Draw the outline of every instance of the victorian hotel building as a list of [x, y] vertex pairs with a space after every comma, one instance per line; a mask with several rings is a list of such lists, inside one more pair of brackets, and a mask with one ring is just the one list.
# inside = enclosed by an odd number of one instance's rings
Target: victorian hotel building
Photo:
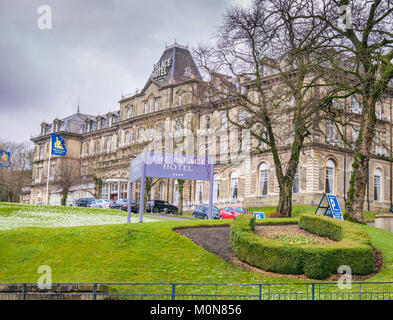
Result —
[[[50, 133], [56, 133], [66, 141], [67, 157], [55, 157], [51, 159], [51, 167], [49, 171], [49, 204], [60, 204], [61, 190], [51, 183], [60, 161], [75, 160], [80, 168], [80, 176], [87, 178], [71, 188], [67, 203], [72, 206], [79, 197], [92, 197], [95, 187], [93, 179], [89, 179], [89, 171], [93, 167], [102, 180], [99, 197], [109, 199], [126, 198], [130, 160], [139, 154], [146, 141], [152, 138], [149, 129], [154, 128], [160, 137], [164, 136], [169, 128], [173, 129], [191, 124], [199, 129], [224, 128], [228, 125], [225, 112], [206, 107], [194, 93], [203, 81], [188, 48], [175, 43], [165, 49], [143, 89], [130, 95], [121, 97], [119, 110], [100, 115], [92, 115], [79, 112], [62, 119], [56, 119], [51, 123], [42, 123], [40, 133], [30, 139], [35, 143], [35, 152], [32, 185], [29, 191], [22, 196], [21, 201], [31, 203], [45, 203], [48, 165]], [[331, 123], [321, 124], [327, 135], [314, 134], [308, 139], [302, 151], [293, 189], [293, 204], [317, 205], [323, 193], [327, 192], [336, 194], [342, 206], [348, 189], [353, 159], [353, 149], [344, 146]], [[230, 204], [251, 207], [277, 205], [279, 191], [272, 158], [269, 152], [258, 154], [250, 152], [250, 156], [233, 165], [221, 164], [219, 160], [225, 143], [221, 143], [221, 147], [215, 148], [216, 160], [213, 192], [214, 205], [220, 208]], [[389, 94], [377, 107], [378, 122], [376, 140], [372, 148], [373, 153], [369, 168], [369, 179], [364, 208], [372, 210], [389, 207], [392, 202], [392, 107], [391, 90]], [[186, 181], [183, 188], [184, 209], [189, 210], [199, 203], [208, 203], [209, 189], [208, 182], [198, 181]], [[176, 179], [158, 179], [151, 189], [151, 199], [161, 199], [177, 205], [179, 201]], [[357, 136], [356, 123], [360, 118], [358, 114], [360, 110], [356, 99], [351, 99], [353, 126], [347, 130], [347, 138], [354, 140]], [[232, 110], [234, 119], [241, 121], [244, 116], [241, 110]], [[137, 200], [140, 190], [137, 182], [132, 195], [133, 200]], [[275, 75], [267, 73], [265, 75], [267, 80]]]

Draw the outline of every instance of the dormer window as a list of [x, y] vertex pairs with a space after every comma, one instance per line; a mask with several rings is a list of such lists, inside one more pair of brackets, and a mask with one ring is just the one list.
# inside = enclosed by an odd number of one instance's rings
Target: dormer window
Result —
[[193, 73], [191, 67], [186, 67], [184, 70], [184, 75], [189, 76], [191, 76]]
[[109, 122], [108, 126], [111, 127], [113, 123], [113, 117], [111, 114], [108, 119], [109, 121]]

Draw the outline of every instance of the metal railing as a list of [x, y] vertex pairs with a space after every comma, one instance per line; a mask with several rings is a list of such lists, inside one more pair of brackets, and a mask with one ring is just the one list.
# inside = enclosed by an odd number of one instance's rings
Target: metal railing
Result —
[[35, 300], [39, 299], [52, 300], [66, 300], [70, 299], [87, 300], [193, 300], [393, 300], [393, 282], [352, 282], [351, 288], [342, 289], [334, 282], [311, 282], [307, 283], [270, 283], [248, 284], [204, 283], [64, 283], [52, 284], [50, 289], [39, 289], [37, 284], [28, 283], [8, 284], [0, 284], [0, 300]]

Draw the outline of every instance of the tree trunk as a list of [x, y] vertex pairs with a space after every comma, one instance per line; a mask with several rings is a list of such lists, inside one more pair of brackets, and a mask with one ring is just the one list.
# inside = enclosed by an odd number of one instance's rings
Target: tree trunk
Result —
[[99, 178], [96, 178], [94, 182], [95, 182], [95, 188], [94, 195], [95, 199], [99, 199], [101, 194], [103, 182], [103, 180]]
[[291, 217], [292, 211], [292, 194], [293, 182], [288, 179], [285, 180], [288, 180], [280, 184], [280, 189], [279, 202], [277, 208], [277, 212], [278, 212], [287, 217]]
[[185, 180], [183, 179], [178, 179], [178, 184], [177, 188], [179, 193], [179, 198], [178, 213], [179, 215], [183, 215], [183, 196], [184, 184]]
[[350, 186], [347, 195], [346, 210], [348, 214], [355, 222], [364, 223], [363, 214], [364, 199], [366, 190], [369, 173], [368, 167], [369, 165], [370, 151], [373, 144], [373, 140], [375, 133], [376, 116], [375, 115], [375, 102], [370, 98], [367, 102], [368, 105], [363, 104], [364, 112], [364, 119], [355, 146], [353, 166], [353, 170], [350, 182]]
[[61, 204], [62, 206], [66, 206], [67, 196], [68, 198], [68, 192], [69, 192], [68, 188], [64, 188], [62, 191], [62, 195]]

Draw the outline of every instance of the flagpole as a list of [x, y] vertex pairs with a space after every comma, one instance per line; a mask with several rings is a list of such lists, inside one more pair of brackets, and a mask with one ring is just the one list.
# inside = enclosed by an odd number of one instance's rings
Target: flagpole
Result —
[[52, 137], [50, 137], [49, 152], [48, 168], [47, 173], [47, 178], [46, 195], [46, 205], [49, 205], [49, 190], [50, 168], [51, 159], [52, 141]]

